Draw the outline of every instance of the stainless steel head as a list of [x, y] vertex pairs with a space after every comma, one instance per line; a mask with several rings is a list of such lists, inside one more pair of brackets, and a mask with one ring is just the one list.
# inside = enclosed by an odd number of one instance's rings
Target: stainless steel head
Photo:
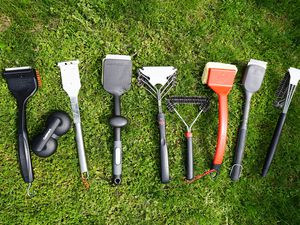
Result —
[[260, 88], [264, 78], [267, 64], [267, 62], [251, 59], [249, 63], [248, 64], [245, 74], [244, 73], [243, 83], [245, 90], [251, 93], [253, 93], [257, 92]]
[[176, 75], [177, 69], [173, 67], [169, 66], [165, 67], [144, 67], [140, 69], [138, 69], [138, 85], [143, 86], [156, 98], [161, 99], [166, 96], [166, 95], [172, 87], [176, 85]]

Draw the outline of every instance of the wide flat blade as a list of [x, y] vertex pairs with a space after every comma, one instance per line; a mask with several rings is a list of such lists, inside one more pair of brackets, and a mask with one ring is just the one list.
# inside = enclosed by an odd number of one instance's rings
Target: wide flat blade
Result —
[[102, 82], [103, 86], [105, 90], [114, 95], [121, 95], [129, 89], [131, 85], [132, 69], [132, 62], [130, 56], [122, 55], [108, 55], [103, 59]]
[[73, 61], [59, 62], [58, 65], [60, 69], [61, 73], [62, 82], [63, 88], [67, 93], [69, 96], [70, 97], [77, 97], [80, 89], [81, 87], [81, 85], [79, 73], [79, 69], [78, 64], [79, 64], [79, 60], [75, 60]]
[[251, 93], [253, 93], [257, 92], [260, 88], [264, 78], [266, 70], [267, 64], [268, 63], [263, 61], [251, 59], [248, 64], [243, 78], [243, 83], [245, 90]]

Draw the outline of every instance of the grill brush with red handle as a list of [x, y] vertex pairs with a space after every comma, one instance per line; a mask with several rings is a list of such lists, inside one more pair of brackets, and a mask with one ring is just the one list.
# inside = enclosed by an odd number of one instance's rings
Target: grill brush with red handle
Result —
[[196, 176], [191, 182], [200, 178], [208, 174], [215, 172], [218, 174], [222, 163], [225, 151], [226, 145], [227, 134], [228, 118], [228, 106], [227, 97], [231, 90], [234, 82], [235, 76], [237, 72], [237, 68], [236, 65], [213, 62], [208, 62], [205, 67], [203, 72], [202, 79], [202, 83], [207, 85], [218, 95], [219, 101], [219, 118], [218, 133], [217, 144], [212, 166], [210, 170], [200, 175]]

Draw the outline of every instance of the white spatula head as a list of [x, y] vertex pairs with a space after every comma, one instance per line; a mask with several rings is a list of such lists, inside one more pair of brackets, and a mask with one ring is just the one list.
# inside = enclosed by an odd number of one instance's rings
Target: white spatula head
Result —
[[79, 65], [79, 60], [75, 60], [73, 61], [59, 62], [58, 65], [59, 69], [60, 67], [62, 82], [63, 88], [67, 93], [69, 96], [70, 97], [77, 97], [80, 89], [81, 87], [79, 72], [78, 63]]

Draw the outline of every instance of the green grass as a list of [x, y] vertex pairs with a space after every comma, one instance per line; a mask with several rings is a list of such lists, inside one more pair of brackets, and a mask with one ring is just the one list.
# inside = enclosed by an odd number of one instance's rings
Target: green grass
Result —
[[[24, 0], [16, 1], [2, 0], [0, 6], [0, 68], [29, 65], [39, 69], [44, 85], [28, 103], [27, 112], [28, 133], [31, 138], [43, 128], [46, 117], [54, 110], [64, 110], [71, 114], [69, 100], [62, 88], [57, 61], [79, 59], [82, 88], [79, 97], [86, 151], [89, 165], [91, 189], [85, 190], [80, 179], [74, 129], [61, 138], [56, 154], [43, 160], [32, 154], [35, 177], [33, 188], [36, 194], [32, 199], [25, 195], [26, 186], [20, 177], [16, 156], [16, 103], [8, 90], [4, 78], [0, 80], [0, 224], [300, 224], [299, 150], [300, 146], [300, 96], [299, 89], [295, 94], [273, 164], [266, 179], [259, 176], [279, 113], [272, 105], [276, 88], [285, 71], [291, 66], [300, 68], [300, 1], [245, 1], [189, 0], [185, 1], [133, 0], [98, 1], [94, 0], [64, 1], [52, 0], [38, 1]], [[199, 174], [208, 168], [212, 159], [216, 142], [218, 116], [216, 95], [201, 83], [201, 74], [207, 61], [217, 61], [236, 64], [239, 69], [229, 100], [230, 120], [228, 134], [227, 150], [220, 176], [215, 181], [207, 177], [190, 185], [183, 183], [185, 143], [183, 134], [184, 126], [175, 115], [167, 113], [167, 134], [172, 182], [166, 185], [160, 184], [159, 175], [159, 159], [158, 130], [155, 119], [156, 103], [147, 92], [137, 86], [135, 70], [143, 66], [156, 65], [172, 65], [178, 68], [178, 84], [171, 94], [184, 95], [205, 95], [211, 97], [212, 105], [210, 112], [204, 114], [194, 127], [195, 173]], [[131, 122], [122, 132], [124, 150], [123, 161], [123, 185], [116, 187], [110, 184], [113, 133], [107, 122], [112, 110], [112, 98], [101, 86], [101, 61], [108, 53], [132, 55], [134, 71], [132, 89], [122, 97], [122, 112]], [[244, 68], [250, 58], [268, 61], [268, 68], [262, 88], [253, 98], [244, 163], [243, 175], [239, 182], [233, 183], [229, 177], [243, 102], [242, 76]], [[190, 120], [197, 111], [186, 108], [181, 111]]]

